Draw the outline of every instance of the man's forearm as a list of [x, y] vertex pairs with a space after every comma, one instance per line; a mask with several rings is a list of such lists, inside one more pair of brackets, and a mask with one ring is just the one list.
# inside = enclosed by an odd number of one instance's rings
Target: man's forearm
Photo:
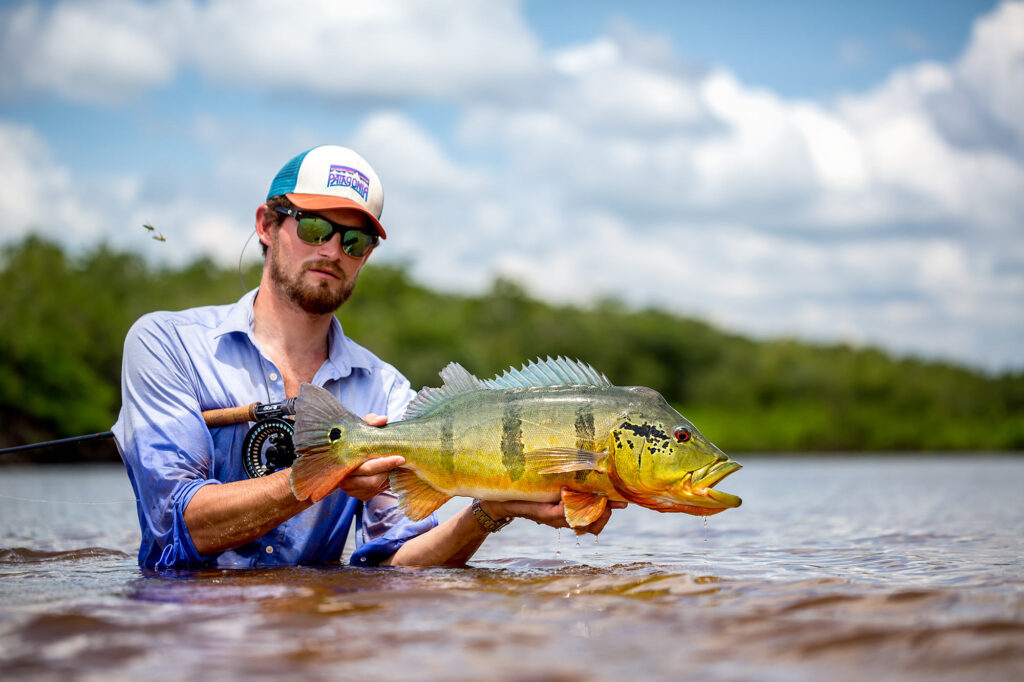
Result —
[[288, 519], [311, 506], [311, 502], [296, 500], [290, 488], [290, 468], [265, 477], [222, 484], [204, 485], [195, 494], [184, 511], [184, 520], [196, 550], [203, 555], [214, 554], [238, 547], [259, 538]]
[[473, 516], [470, 508], [466, 507], [450, 519], [425, 533], [404, 543], [383, 565], [400, 566], [464, 566], [486, 539], [488, 533]]
[[[451, 519], [402, 545], [384, 564], [398, 566], [464, 566], [487, 537], [488, 533], [474, 516], [470, 507], [466, 507]], [[484, 501], [480, 503], [483, 511], [494, 520], [505, 517], [523, 518], [554, 528], [568, 528], [563, 504], [521, 501]], [[577, 534], [586, 533], [599, 534], [610, 519], [612, 510], [624, 508], [627, 504], [622, 501], [610, 501], [599, 518], [585, 526], [580, 526], [574, 529]]]

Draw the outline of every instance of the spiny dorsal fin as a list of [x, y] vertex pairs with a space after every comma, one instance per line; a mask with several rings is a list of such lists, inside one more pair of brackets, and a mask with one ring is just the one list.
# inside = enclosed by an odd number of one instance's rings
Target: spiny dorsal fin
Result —
[[452, 362], [439, 373], [444, 382], [440, 388], [424, 388], [420, 390], [407, 407], [402, 420], [410, 419], [427, 413], [454, 396], [477, 390], [486, 390], [487, 386], [458, 363]]
[[457, 362], [451, 362], [440, 373], [443, 383], [443, 387], [455, 392], [460, 393], [483, 389], [484, 387], [482, 382]]
[[545, 360], [530, 361], [519, 369], [509, 368], [501, 375], [485, 381], [478, 379], [459, 364], [454, 362], [445, 367], [440, 374], [444, 384], [439, 388], [422, 388], [409, 404], [403, 416], [403, 420], [411, 419], [426, 414], [454, 396], [478, 390], [510, 390], [570, 386], [589, 386], [600, 387], [613, 386], [606, 376], [587, 364], [559, 356], [556, 360], [549, 357]]
[[514, 389], [568, 386], [587, 386], [604, 387], [613, 385], [606, 377], [589, 365], [577, 360], [571, 360], [560, 356], [555, 359], [549, 357], [545, 360], [531, 361], [518, 370], [511, 368], [505, 371], [504, 374], [482, 382], [486, 387], [494, 389]]

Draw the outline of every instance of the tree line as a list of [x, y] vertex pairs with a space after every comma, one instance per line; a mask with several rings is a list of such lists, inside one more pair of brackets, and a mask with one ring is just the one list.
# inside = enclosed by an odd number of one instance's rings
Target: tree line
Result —
[[[611, 299], [587, 307], [554, 305], [531, 298], [519, 285], [499, 278], [485, 294], [470, 296], [433, 291], [414, 282], [403, 267], [372, 264], [363, 269], [355, 294], [338, 313], [347, 334], [402, 370], [415, 387], [439, 385], [438, 371], [455, 360], [483, 379], [534, 358], [561, 355], [590, 363], [617, 384], [654, 387], [726, 452], [863, 451], [971, 451], [1024, 449], [1024, 373], [991, 374], [947, 363], [893, 356], [874, 348], [811, 344], [789, 339], [758, 341], [722, 331], [703, 321], [654, 309], [634, 309]], [[116, 418], [120, 400], [120, 368], [123, 338], [131, 324], [144, 312], [232, 302], [242, 295], [237, 272], [202, 258], [182, 267], [154, 266], [136, 254], [101, 246], [74, 258], [53, 241], [33, 236], [6, 246], [0, 256], [0, 347], [0, 403], [5, 415], [0, 433], [0, 447], [108, 430]], [[243, 274], [249, 284], [259, 281], [259, 265]]]

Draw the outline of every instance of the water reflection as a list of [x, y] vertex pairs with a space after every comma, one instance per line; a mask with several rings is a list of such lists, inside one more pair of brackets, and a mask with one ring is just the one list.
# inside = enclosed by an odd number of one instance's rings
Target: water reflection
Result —
[[[617, 514], [599, 543], [519, 523], [490, 540], [472, 569], [355, 569], [344, 565], [248, 571], [140, 572], [135, 563], [134, 507], [121, 514], [106, 506], [90, 517], [79, 508], [0, 503], [0, 579], [0, 663], [5, 679], [123, 678], [178, 679], [189, 676], [240, 679], [276, 677], [471, 680], [671, 680], [1018, 679], [1024, 671], [1024, 577], [1020, 574], [1023, 460], [985, 460], [971, 470], [986, 481], [987, 496], [968, 509], [950, 510], [954, 461], [863, 461], [749, 460], [734, 488], [746, 505], [708, 521], [632, 508]], [[52, 495], [66, 484], [67, 471], [4, 472], [0, 494], [16, 486], [22, 497]], [[85, 502], [89, 495], [119, 496], [123, 473], [112, 469], [105, 474], [76, 475], [74, 491]]]

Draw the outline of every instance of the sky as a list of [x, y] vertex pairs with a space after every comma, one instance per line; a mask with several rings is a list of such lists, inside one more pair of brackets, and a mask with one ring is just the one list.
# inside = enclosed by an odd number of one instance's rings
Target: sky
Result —
[[[497, 276], [512, 279], [543, 300], [580, 305], [612, 296], [632, 306], [655, 306], [759, 338], [795, 337], [817, 343], [844, 343], [999, 372], [1024, 370], [1024, 2], [929, 1], [829, 3], [807, 1], [631, 2], [532, 0], [338, 1], [59, 0], [0, 3], [0, 243], [16, 242], [32, 231], [49, 234], [77, 254], [103, 243], [136, 252], [157, 263], [181, 264], [204, 254], [224, 264], [258, 260], [257, 247], [242, 250], [274, 174], [289, 158], [319, 143], [349, 145], [369, 160], [384, 183], [387, 239], [371, 258], [406, 266], [419, 283], [445, 291], [470, 294], [486, 291]], [[152, 241], [142, 223], [156, 225], [167, 241]]]

